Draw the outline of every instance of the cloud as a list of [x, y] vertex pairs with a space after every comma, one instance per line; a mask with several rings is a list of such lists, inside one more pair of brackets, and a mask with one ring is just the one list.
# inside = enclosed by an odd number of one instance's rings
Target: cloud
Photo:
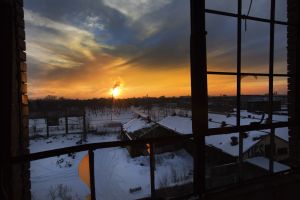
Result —
[[[28, 0], [25, 4], [26, 39], [27, 45], [30, 86], [35, 96], [44, 95], [48, 92], [55, 95], [74, 97], [78, 96], [82, 97], [105, 96], [117, 78], [121, 77], [124, 82], [126, 94], [133, 96], [134, 94], [144, 95], [146, 88], [149, 95], [155, 90], [157, 95], [165, 95], [168, 91], [168, 95], [174, 95], [176, 90], [164, 91], [164, 86], [172, 83], [178, 87], [185, 88], [181, 94], [186, 94], [190, 86], [189, 75], [189, 52], [190, 20], [189, 1], [177, 0], [67, 0], [63, 1], [53, 0], [40, 3], [34, 0]], [[210, 70], [235, 71], [236, 67], [236, 32], [237, 23], [235, 18], [223, 17], [207, 14], [207, 29], [208, 65]], [[269, 33], [267, 23], [254, 23], [247, 21], [248, 29], [246, 33], [243, 29], [242, 62], [244, 71], [248, 69], [257, 72], [261, 72], [268, 61]], [[235, 12], [236, 10], [235, 0], [211, 0], [206, 3], [211, 8]], [[283, 42], [275, 44], [275, 66], [286, 64], [282, 61], [286, 52]], [[261, 8], [266, 3], [259, 3], [255, 1], [250, 14], [256, 16], [268, 15], [268, 11]], [[281, 42], [285, 38], [286, 30], [281, 29], [274, 38]], [[249, 0], [244, 0], [243, 12], [247, 11]], [[173, 77], [181, 77], [181, 85]], [[171, 78], [163, 78], [168, 76], [174, 76]], [[283, 71], [284, 67], [279, 68]]]
[[76, 67], [83, 64], [77, 60], [91, 61], [95, 60], [95, 54], [101, 52], [102, 48], [111, 48], [107, 46], [97, 43], [93, 34], [93, 33], [78, 28], [74, 26], [52, 20], [48, 18], [41, 16], [37, 13], [35, 13], [30, 10], [25, 9], [25, 15], [26, 27], [28, 34], [27, 42], [28, 46], [28, 55], [33, 57], [44, 62], [48, 62], [55, 66], [64, 68], [69, 67]]
[[105, 28], [105, 26], [101, 21], [100, 17], [93, 14], [92, 15], [86, 16], [86, 19], [84, 23], [83, 21], [83, 25], [87, 28], [92, 29], [97, 29], [101, 31], [103, 31]]
[[83, 97], [84, 93], [88, 96], [97, 95], [100, 87], [95, 83], [99, 80], [103, 79], [107, 74], [108, 66], [113, 65], [120, 60], [116, 57], [107, 54], [102, 51], [113, 47], [97, 42], [93, 33], [70, 24], [64, 23], [50, 19], [30, 10], [25, 9], [27, 53], [28, 57], [29, 83], [30, 96], [33, 97], [45, 96], [49, 94], [61, 96], [65, 95], [71, 97], [79, 96]]
[[133, 35], [128, 44], [125, 39], [125, 44], [116, 45], [114, 49], [108, 51], [109, 54], [117, 55], [125, 59], [126, 61], [123, 66], [128, 65], [136, 67], [153, 68], [157, 69], [160, 68], [175, 68], [187, 66], [189, 61], [189, 42], [190, 32], [189, 9], [189, 3], [185, 1], [174, 1], [167, 6], [165, 6], [158, 11], [154, 11], [142, 17], [130, 25]]
[[155, 2], [152, 1], [154, 0], [103, 0], [104, 4], [116, 10], [133, 20], [136, 20], [145, 15], [158, 10], [168, 4], [172, 2], [172, 0], [155, 0]]

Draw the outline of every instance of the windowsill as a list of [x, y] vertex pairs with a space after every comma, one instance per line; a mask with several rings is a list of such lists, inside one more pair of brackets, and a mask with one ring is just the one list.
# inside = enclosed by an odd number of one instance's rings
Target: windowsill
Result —
[[281, 174], [255, 179], [239, 185], [235, 185], [231, 187], [225, 187], [221, 189], [209, 192], [205, 195], [205, 199], [232, 199], [230, 200], [237, 199], [270, 199], [300, 199], [300, 194], [298, 191], [300, 187], [300, 172], [295, 172], [285, 175]]

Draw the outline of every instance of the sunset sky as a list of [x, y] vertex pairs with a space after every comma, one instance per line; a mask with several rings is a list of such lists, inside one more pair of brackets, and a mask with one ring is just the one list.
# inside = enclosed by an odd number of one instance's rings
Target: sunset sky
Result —
[[[175, 96], [190, 95], [189, 47], [190, 21], [189, 0], [183, 0], [25, 0], [25, 13], [27, 52], [28, 58], [29, 98], [38, 98], [50, 95], [84, 99], [98, 97], [110, 97], [112, 88], [116, 83], [120, 88], [119, 98], [150, 96]], [[236, 67], [236, 19], [207, 14], [207, 22], [208, 70], [235, 71]], [[269, 25], [265, 23], [247, 21], [247, 31], [243, 20], [242, 43], [242, 72], [268, 72]], [[275, 30], [275, 73], [286, 73], [286, 26], [276, 25]], [[209, 76], [209, 95], [235, 95], [236, 84], [235, 77]], [[242, 94], [265, 94], [268, 90], [268, 78], [246, 77], [242, 79]], [[270, 18], [269, 0], [254, 0], [250, 15], [259, 17]], [[236, 12], [236, 0], [207, 0], [207, 8], [218, 9], [224, 11]], [[286, 1], [280, 0], [277, 5], [276, 14], [277, 20], [286, 20]], [[286, 78], [276, 78], [274, 90], [281, 94], [286, 93]], [[246, 14], [250, 1], [244, 0], [243, 13]]]

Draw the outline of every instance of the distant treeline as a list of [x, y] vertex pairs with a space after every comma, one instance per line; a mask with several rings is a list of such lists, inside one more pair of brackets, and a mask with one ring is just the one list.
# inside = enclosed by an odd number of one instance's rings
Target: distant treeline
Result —
[[60, 98], [53, 96], [49, 96], [42, 99], [29, 100], [29, 106], [30, 112], [46, 112], [56, 110], [63, 110], [75, 108], [79, 109], [88, 108], [95, 109], [99, 109], [112, 106], [120, 108], [127, 108], [131, 106], [151, 107], [154, 106], [166, 106], [183, 107], [189, 109], [191, 104], [191, 99], [189, 96], [173, 97], [167, 97], [163, 96], [159, 97], [146, 97], [132, 98], [122, 99], [102, 98], [86, 99], [88, 100], [74, 99]]
[[[131, 106], [139, 106], [148, 109], [154, 106], [171, 108], [170, 107], [186, 109], [191, 109], [191, 96], [169, 97], [162, 96], [160, 97], [147, 97], [131, 98], [123, 99], [101, 98], [88, 99], [84, 100], [78, 99], [69, 99], [60, 97], [52, 96], [47, 96], [46, 98], [40, 99], [29, 100], [29, 108], [31, 113], [38, 112], [64, 111], [69, 110], [76, 109], [83, 110], [84, 108], [97, 109], [101, 109], [114, 106], [114, 108], [126, 109]], [[224, 96], [212, 96], [208, 97], [209, 109], [213, 110], [217, 109], [218, 110], [222, 109], [229, 110], [236, 108], [236, 96]], [[247, 103], [249, 101], [268, 101], [268, 95], [241, 95], [241, 101], [242, 105]], [[279, 101], [284, 104], [287, 102], [287, 96], [283, 95], [274, 95], [274, 101]]]

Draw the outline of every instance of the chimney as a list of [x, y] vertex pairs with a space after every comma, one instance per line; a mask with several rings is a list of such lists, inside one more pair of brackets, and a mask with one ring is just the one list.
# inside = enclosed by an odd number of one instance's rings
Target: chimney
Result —
[[232, 136], [231, 139], [231, 145], [234, 146], [238, 144], [238, 137], [234, 136]]

